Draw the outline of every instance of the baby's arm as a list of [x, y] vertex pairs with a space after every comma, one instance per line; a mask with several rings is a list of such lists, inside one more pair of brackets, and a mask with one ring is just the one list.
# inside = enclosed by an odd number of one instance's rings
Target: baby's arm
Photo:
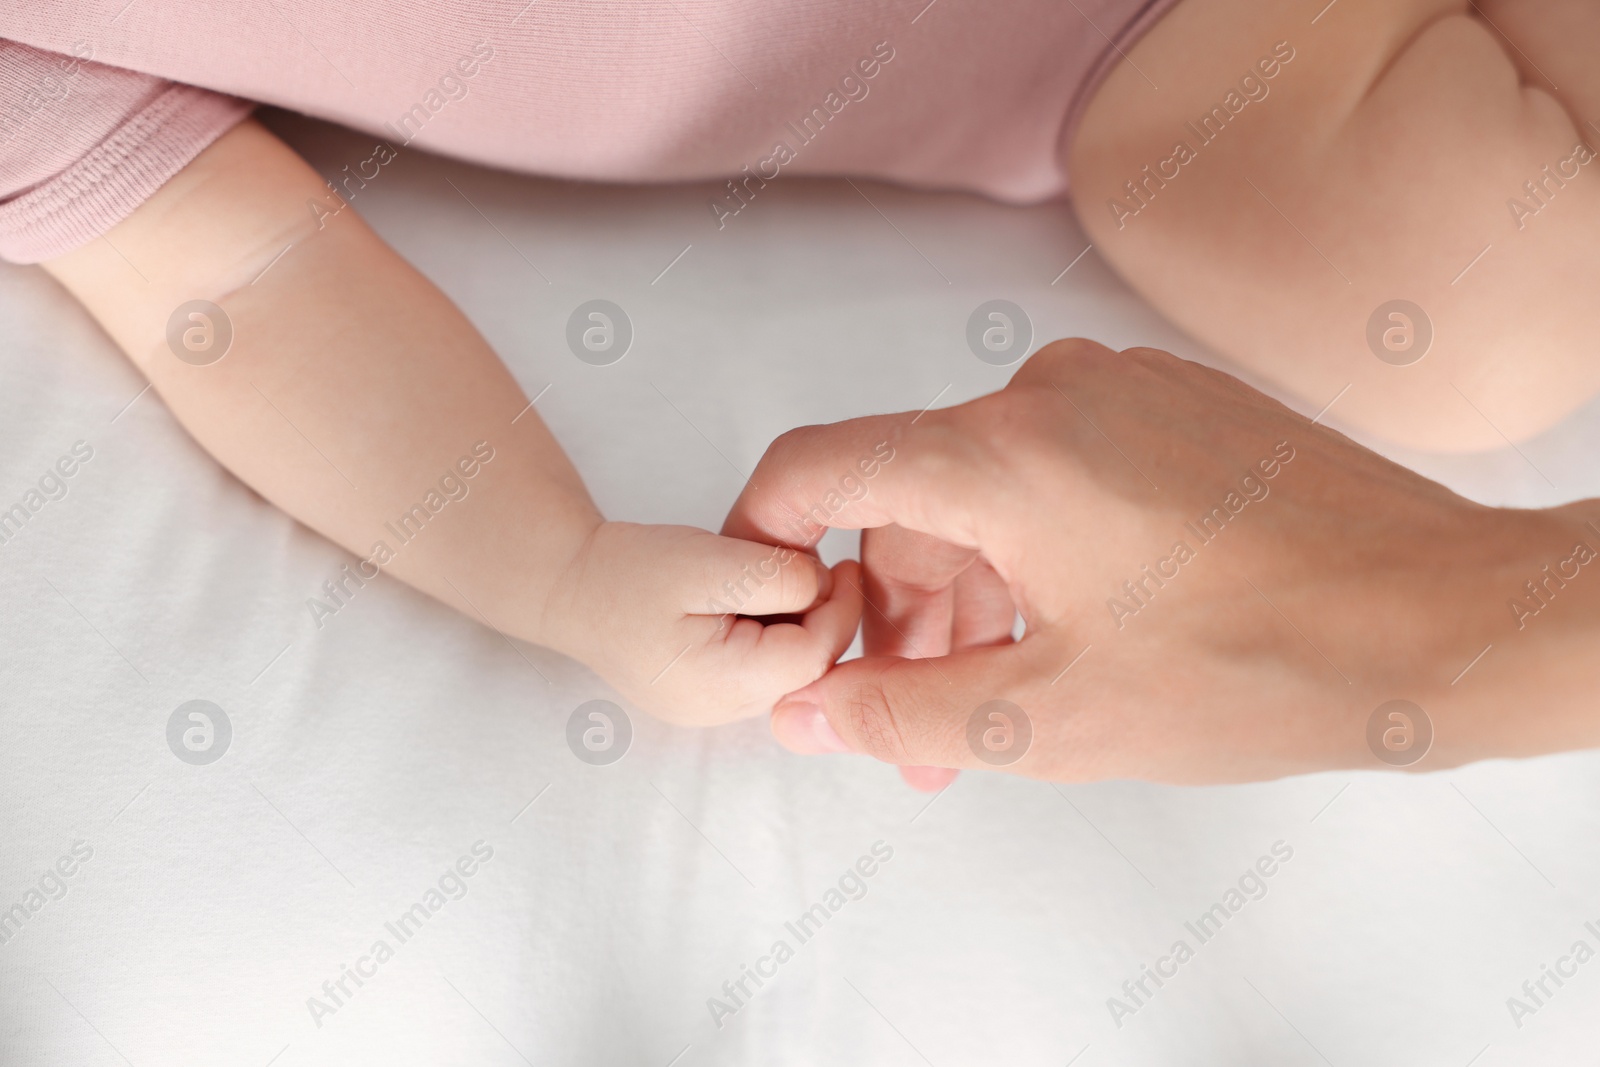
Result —
[[[803, 555], [779, 567], [770, 548], [681, 527], [643, 527], [604, 522], [576, 472], [508, 372], [456, 306], [392, 250], [351, 210], [320, 218], [308, 205], [329, 203], [328, 187], [316, 173], [263, 127], [247, 121], [222, 137], [106, 236], [45, 265], [84, 303], [151, 382], [185, 427], [220, 462], [277, 506], [366, 560], [381, 541], [392, 554], [381, 569], [507, 634], [561, 650], [590, 665], [641, 706], [680, 721], [706, 722], [759, 713], [783, 694], [819, 676], [848, 643], [860, 608], [850, 581], [799, 625], [725, 619], [707, 605], [730, 603], [725, 581], [742, 588], [743, 615], [805, 611], [836, 583]], [[193, 321], [198, 344], [207, 328], [232, 330], [232, 344], [220, 360], [202, 366], [178, 357], [168, 339], [170, 316], [194, 299], [220, 304], [228, 324]], [[448, 474], [470, 488], [466, 497], [410, 521], [422, 531], [402, 544], [395, 530]]]
[[[1256, 373], [1297, 393], [1308, 412], [1339, 398], [1328, 417], [1417, 447], [1489, 449], [1545, 429], [1600, 390], [1600, 362], [1594, 355], [1600, 309], [1592, 294], [1600, 226], [1600, 76], [1591, 57], [1600, 40], [1600, 13], [1591, 0], [1182, 0], [1112, 73], [1086, 110], [1070, 157], [1076, 206], [1096, 247], [1151, 301], [1201, 339]], [[1399, 299], [1421, 307], [1434, 334], [1427, 354], [1408, 366], [1424, 322], [1389, 318], [1384, 306]]]

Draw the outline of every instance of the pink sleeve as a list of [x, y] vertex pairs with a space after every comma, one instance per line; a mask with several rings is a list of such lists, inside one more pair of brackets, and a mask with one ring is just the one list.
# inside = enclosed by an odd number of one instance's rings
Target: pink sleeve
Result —
[[47, 52], [0, 39], [0, 258], [23, 263], [55, 258], [100, 236], [128, 215], [219, 136], [248, 115], [253, 105], [235, 98], [88, 61], [89, 47], [81, 45], [76, 56]]

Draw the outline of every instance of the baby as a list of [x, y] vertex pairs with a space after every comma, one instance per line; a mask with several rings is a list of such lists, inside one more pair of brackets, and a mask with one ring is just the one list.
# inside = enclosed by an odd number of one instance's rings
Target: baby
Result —
[[[41, 263], [97, 317], [202, 446], [261, 495], [361, 558], [507, 635], [556, 648], [589, 665], [638, 706], [677, 723], [708, 724], [758, 714], [825, 672], [850, 643], [864, 606], [858, 566], [821, 567], [810, 554], [685, 529], [606, 521], [529, 401], [477, 331], [444, 296], [343, 205], [410, 144], [504, 167], [607, 181], [734, 176], [708, 204], [707, 226], [732, 228], [785, 173], [853, 174], [1033, 202], [1070, 191], [1094, 246], [1147, 298], [1206, 344], [1343, 423], [1421, 447], [1490, 447], [1548, 426], [1595, 392], [1600, 362], [1584, 356], [1597, 311], [1580, 293], [1600, 230], [1600, 180], [1589, 175], [1600, 74], [1585, 58], [1600, 42], [1600, 10], [1582, 0], [1204, 0], [890, 4], [780, 5], [758, 14], [734, 3], [448, 3], [403, 25], [379, 0], [264, 5], [116, 0], [120, 11], [13, 10], [0, 15], [0, 85], [10, 93], [0, 185], [0, 255]], [[328, 183], [248, 114], [238, 97], [279, 103], [373, 132], [379, 146]], [[380, 551], [387, 523], [424, 502], [442, 475], [472, 478], [473, 506], [450, 509], [404, 552]]]
[[1198, 338], [1317, 411], [1338, 399], [1329, 417], [1395, 441], [1427, 449], [1489, 449], [1543, 430], [1590, 398], [1600, 386], [1600, 361], [1592, 357], [1600, 306], [1581, 294], [1593, 271], [1600, 228], [1600, 70], [1591, 59], [1600, 39], [1600, 7], [1583, 0], [1318, 0], [1183, 0], [1129, 51], [1088, 104], [1070, 151], [1075, 203], [1090, 238], [1143, 295]]

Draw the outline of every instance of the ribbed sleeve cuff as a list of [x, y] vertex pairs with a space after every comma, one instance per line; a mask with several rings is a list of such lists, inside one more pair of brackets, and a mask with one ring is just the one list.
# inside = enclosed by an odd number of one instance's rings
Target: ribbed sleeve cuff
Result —
[[18, 263], [32, 263], [62, 255], [101, 236], [126, 217], [216, 139], [250, 114], [253, 103], [185, 85], [170, 85], [70, 167], [40, 185], [0, 205], [0, 257]]

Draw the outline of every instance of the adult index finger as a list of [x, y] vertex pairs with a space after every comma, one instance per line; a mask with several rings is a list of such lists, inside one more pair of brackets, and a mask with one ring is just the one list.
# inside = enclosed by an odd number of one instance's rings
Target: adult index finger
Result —
[[725, 521], [722, 532], [726, 536], [812, 550], [828, 528], [859, 529], [897, 524], [952, 540], [971, 545], [970, 534], [960, 517], [972, 500], [967, 478], [954, 477], [964, 465], [950, 446], [953, 433], [942, 425], [941, 412], [906, 413], [865, 417], [827, 425], [802, 427], [783, 434], [771, 444]]

